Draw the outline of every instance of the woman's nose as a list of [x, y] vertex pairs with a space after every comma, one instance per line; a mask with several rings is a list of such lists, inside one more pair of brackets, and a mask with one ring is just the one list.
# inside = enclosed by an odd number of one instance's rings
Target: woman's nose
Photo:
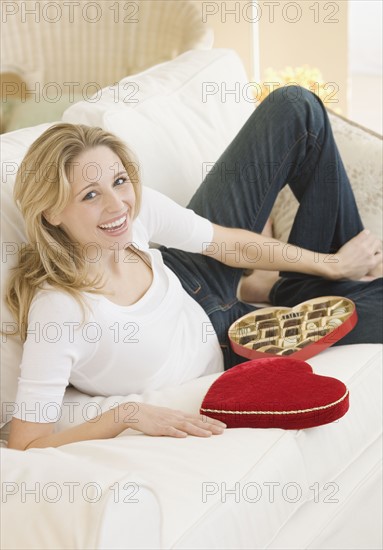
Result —
[[111, 212], [118, 212], [122, 210], [124, 203], [122, 199], [115, 191], [110, 191], [107, 195], [105, 199], [106, 205], [106, 209]]

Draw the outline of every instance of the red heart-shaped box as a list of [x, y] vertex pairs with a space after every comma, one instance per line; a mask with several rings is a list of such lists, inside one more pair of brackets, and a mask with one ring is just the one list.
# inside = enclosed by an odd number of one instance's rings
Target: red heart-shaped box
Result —
[[343, 416], [349, 408], [349, 391], [342, 382], [334, 378], [315, 374], [309, 364], [303, 361], [289, 358], [275, 357], [254, 360], [235, 366], [222, 374], [210, 387], [203, 401], [200, 409], [201, 413], [226, 423], [229, 428], [238, 428], [243, 427], [264, 428], [303, 429], [333, 422]]
[[247, 314], [234, 322], [230, 327], [228, 331], [231, 346], [235, 353], [248, 359], [264, 357], [287, 356], [303, 360], [310, 358], [338, 341], [356, 325], [358, 319], [354, 302], [347, 298], [336, 296], [325, 296], [312, 299], [299, 304], [292, 308], [278, 306], [258, 309]]

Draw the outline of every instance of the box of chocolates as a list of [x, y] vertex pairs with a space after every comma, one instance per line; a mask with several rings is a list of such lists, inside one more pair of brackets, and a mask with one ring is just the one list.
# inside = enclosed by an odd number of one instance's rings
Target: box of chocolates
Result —
[[271, 307], [259, 309], [245, 315], [233, 323], [229, 329], [228, 333], [231, 345], [235, 353], [248, 359], [254, 359], [260, 357], [289, 356], [299, 359], [304, 360], [315, 355], [333, 344], [353, 329], [357, 322], [357, 315], [355, 305], [350, 299], [336, 296], [325, 296], [306, 301], [292, 308], [284, 307]]

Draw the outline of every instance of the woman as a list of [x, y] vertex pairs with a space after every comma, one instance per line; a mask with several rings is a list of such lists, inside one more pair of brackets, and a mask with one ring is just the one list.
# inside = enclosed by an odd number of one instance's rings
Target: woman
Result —
[[[90, 395], [127, 394], [181, 383], [204, 374], [222, 371], [244, 360], [230, 351], [226, 330], [235, 319], [255, 308], [247, 302], [270, 300], [275, 305], [294, 305], [311, 297], [332, 294], [350, 297], [356, 304], [360, 322], [341, 343], [382, 341], [379, 326], [382, 299], [381, 242], [363, 228], [350, 185], [338, 152], [324, 106], [317, 96], [297, 86], [275, 90], [255, 111], [211, 171], [185, 209], [153, 190], [140, 188], [136, 162], [118, 138], [100, 129], [61, 123], [51, 127], [30, 146], [17, 175], [15, 196], [25, 219], [29, 247], [23, 250], [9, 285], [7, 300], [20, 328], [24, 349], [16, 403], [19, 409], [12, 419], [9, 446], [18, 449], [52, 446], [89, 439], [114, 437], [130, 426], [149, 435], [187, 436], [208, 436], [221, 433], [226, 425], [213, 419], [143, 404], [134, 409], [126, 403], [99, 416], [97, 420], [54, 434], [54, 428], [68, 382]], [[287, 245], [270, 237], [266, 223], [277, 194], [288, 181], [300, 204]], [[256, 268], [253, 274], [242, 280], [243, 272]], [[160, 244], [160, 248], [149, 248], [149, 241]]]

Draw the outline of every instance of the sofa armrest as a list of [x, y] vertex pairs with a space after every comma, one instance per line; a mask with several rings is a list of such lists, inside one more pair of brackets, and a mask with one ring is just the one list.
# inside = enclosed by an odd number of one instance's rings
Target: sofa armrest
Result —
[[[328, 113], [336, 143], [352, 186], [363, 223], [368, 228], [382, 239], [383, 238], [382, 209], [382, 136], [362, 126], [343, 117], [328, 109]], [[298, 207], [298, 203], [288, 185], [280, 192], [271, 214], [274, 221], [274, 237], [286, 243]]]

